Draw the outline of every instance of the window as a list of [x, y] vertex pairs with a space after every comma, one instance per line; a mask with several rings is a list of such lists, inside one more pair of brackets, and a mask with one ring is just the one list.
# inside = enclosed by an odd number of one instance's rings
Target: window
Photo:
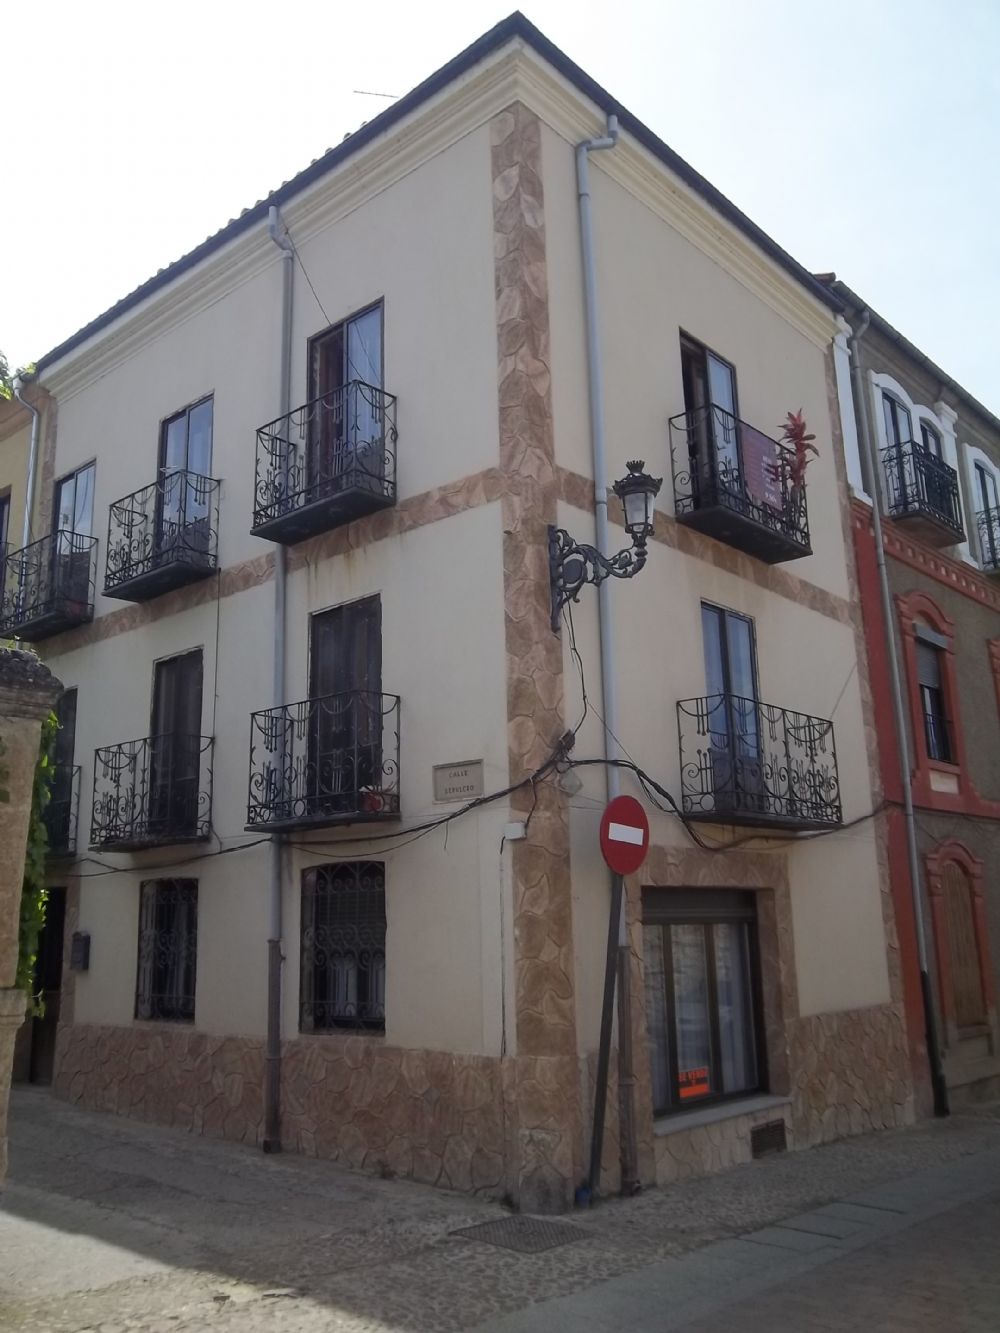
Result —
[[376, 862], [342, 862], [315, 867], [302, 872], [301, 917], [300, 1031], [309, 1032], [348, 1029], [383, 1032], [385, 1028], [385, 953], [386, 931], [384, 865]]
[[947, 715], [941, 657], [943, 646], [939, 641], [941, 636], [923, 626], [917, 625], [916, 632], [917, 677], [928, 758], [941, 762], [951, 762], [953, 755], [950, 721]]
[[734, 367], [702, 345], [687, 337], [681, 337], [681, 361], [685, 411], [688, 418], [688, 446], [691, 457], [698, 460], [699, 466], [724, 484], [739, 486], [740, 457], [737, 416], [736, 376]]
[[359, 467], [372, 474], [384, 471], [383, 338], [383, 308], [380, 303], [349, 318], [311, 340], [309, 350], [309, 401], [322, 400], [320, 407], [311, 415], [308, 457], [309, 484], [331, 487]]
[[140, 896], [137, 979], [135, 1013], [137, 1019], [194, 1022], [197, 943], [197, 879], [167, 879], [142, 882]]
[[977, 500], [978, 498], [980, 511], [997, 511], [1000, 507], [997, 484], [995, 475], [981, 463], [977, 462], [975, 466]]
[[310, 697], [314, 702], [309, 738], [309, 767], [317, 806], [329, 811], [360, 809], [359, 793], [382, 786], [381, 606], [379, 596], [359, 600], [310, 617]]
[[7, 492], [0, 494], [0, 558], [5, 552], [5, 548], [9, 539], [9, 528], [11, 500], [9, 490]]
[[213, 431], [213, 397], [208, 397], [165, 420], [161, 427], [159, 467], [163, 471], [185, 470], [206, 477], [211, 474]]
[[58, 481], [55, 487], [55, 502], [53, 512], [54, 532], [80, 537], [93, 537], [93, 519], [95, 472], [95, 464], [91, 463]]
[[155, 663], [151, 725], [149, 792], [149, 835], [192, 837], [199, 831], [199, 807], [203, 665], [202, 650], [198, 650]]
[[920, 423], [921, 441], [922, 447], [925, 453], [933, 455], [939, 459], [943, 458], [942, 438], [938, 431], [922, 419]]
[[158, 558], [165, 559], [177, 547], [188, 556], [192, 553], [208, 554], [212, 540], [210, 511], [214, 489], [205, 482], [211, 476], [213, 433], [213, 397], [208, 397], [162, 422], [159, 451], [159, 486], [157, 491], [156, 544]]
[[717, 809], [763, 807], [765, 796], [761, 761], [761, 745], [754, 630], [752, 620], [736, 613], [702, 603], [702, 622], [707, 694], [706, 715], [713, 788]]
[[763, 1080], [763, 1046], [760, 1036], [755, 906], [753, 894], [737, 892], [683, 891], [649, 889], [643, 895], [643, 933], [645, 992], [654, 1110], [658, 1114], [672, 1113], [698, 1104], [744, 1095], [761, 1089]]
[[889, 445], [904, 445], [912, 442], [912, 427], [910, 414], [908, 410], [898, 399], [883, 391], [882, 399], [887, 441]]
[[53, 593], [84, 605], [92, 601], [91, 580], [94, 493], [95, 481], [95, 464], [91, 463], [56, 482], [53, 515], [55, 541], [52, 555], [51, 580]]

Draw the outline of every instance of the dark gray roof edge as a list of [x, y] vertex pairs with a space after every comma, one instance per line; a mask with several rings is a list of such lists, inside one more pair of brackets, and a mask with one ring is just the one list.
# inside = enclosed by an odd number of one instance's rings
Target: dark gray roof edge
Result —
[[874, 325], [886, 336], [900, 347], [902, 351], [938, 380], [994, 430], [1000, 433], [1000, 419], [957, 381], [901, 333], [886, 319], [877, 312], [859, 295], [840, 279], [834, 279], [830, 285], [841, 298], [845, 306], [851, 307], [860, 312], [867, 309]]
[[815, 298], [837, 312], [842, 306], [836, 294], [793, 258], [708, 181], [571, 60], [520, 12], [515, 11], [354, 134], [183, 256], [167, 266], [39, 359], [34, 373], [39, 374], [128, 311], [246, 231], [266, 219], [270, 206], [281, 206], [396, 124], [463, 74], [514, 39], [518, 37], [603, 111], [617, 113], [621, 129], [625, 130], [801, 284]]

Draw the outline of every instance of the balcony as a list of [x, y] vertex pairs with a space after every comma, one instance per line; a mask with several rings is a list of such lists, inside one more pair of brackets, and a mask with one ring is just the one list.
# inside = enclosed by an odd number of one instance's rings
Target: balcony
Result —
[[396, 504], [396, 398], [358, 380], [339, 388], [258, 429], [254, 505], [253, 535], [284, 544], [294, 544], [323, 531]]
[[217, 567], [219, 481], [183, 470], [165, 472], [156, 482], [111, 504], [110, 511], [104, 593], [109, 597], [139, 602], [212, 575]]
[[54, 767], [49, 800], [43, 815], [48, 841], [47, 853], [51, 857], [75, 856], [76, 851], [81, 767], [58, 763]]
[[163, 734], [96, 749], [94, 791], [90, 844], [93, 849], [128, 851], [207, 839], [211, 830], [212, 774], [212, 739], [196, 735]]
[[881, 456], [886, 488], [886, 513], [892, 518], [907, 525], [918, 537], [936, 547], [950, 546], [964, 539], [957, 471], [939, 458], [911, 440], [882, 449]]
[[20, 637], [34, 643], [91, 621], [93, 617], [97, 539], [64, 530], [60, 530], [19, 550], [8, 551], [3, 560], [2, 589], [0, 593], [0, 634]]
[[832, 722], [742, 697], [718, 694], [677, 703], [680, 744], [682, 810], [687, 819], [797, 831], [834, 827], [843, 822], [833, 726]]
[[707, 406], [689, 411], [669, 419], [674, 490], [674, 508], [677, 521], [768, 563], [779, 563], [811, 555], [807, 507], [804, 485], [794, 483], [794, 452], [719, 407]]
[[399, 778], [399, 697], [365, 691], [332, 694], [252, 714], [247, 829], [273, 831], [314, 828], [397, 819], [400, 813]]
[[976, 517], [980, 561], [982, 569], [987, 573], [1000, 574], [1000, 509], [988, 508], [979, 512]]

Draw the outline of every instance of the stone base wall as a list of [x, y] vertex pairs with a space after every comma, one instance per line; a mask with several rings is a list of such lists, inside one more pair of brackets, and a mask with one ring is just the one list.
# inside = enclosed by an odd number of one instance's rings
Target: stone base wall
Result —
[[263, 1134], [263, 1044], [259, 1039], [211, 1036], [178, 1026], [141, 1024], [125, 1027], [77, 1024], [60, 1027], [57, 1037], [53, 1093], [90, 1109], [109, 1111], [197, 1132], [252, 1143], [259, 1142]]
[[655, 1174], [656, 1183], [663, 1185], [728, 1169], [752, 1160], [751, 1131], [757, 1126], [780, 1120], [785, 1122], [787, 1140], [791, 1146], [792, 1139], [790, 1106], [764, 1108], [745, 1114], [736, 1114], [731, 1117], [685, 1131], [671, 1128], [669, 1133], [654, 1134]]
[[791, 1086], [795, 1147], [805, 1147], [870, 1130], [900, 1126], [914, 1121], [914, 1107], [904, 1014], [901, 1003], [797, 1018], [789, 1024]]
[[506, 1164], [507, 1119], [500, 1059], [395, 1048], [366, 1037], [345, 1035], [300, 1038], [285, 1044], [282, 1073], [282, 1135], [284, 1146], [309, 1155], [331, 1158], [353, 1167], [380, 1170], [442, 1187], [494, 1196], [502, 1195], [508, 1187]]
[[[392, 1047], [372, 1038], [346, 1035], [297, 1038], [284, 1044], [282, 1070], [282, 1138], [285, 1149], [462, 1191], [516, 1198], [514, 1094], [519, 1083], [521, 1098], [536, 1095], [544, 1126], [545, 1088], [536, 1088], [516, 1061]], [[249, 1143], [260, 1143], [263, 1137], [264, 1042], [254, 1038], [215, 1037], [180, 1027], [144, 1024], [124, 1027], [77, 1024], [62, 1027], [58, 1035], [53, 1093], [75, 1104]], [[554, 1145], [537, 1143], [540, 1155]]]

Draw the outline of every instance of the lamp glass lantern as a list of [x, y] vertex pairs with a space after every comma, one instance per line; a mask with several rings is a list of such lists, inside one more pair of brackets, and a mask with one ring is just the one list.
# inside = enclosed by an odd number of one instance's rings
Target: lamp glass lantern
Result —
[[624, 478], [614, 483], [613, 490], [621, 501], [624, 509], [626, 530], [637, 545], [642, 545], [653, 530], [654, 502], [662, 484], [662, 479], [656, 479], [644, 471], [644, 463], [640, 459], [627, 462], [628, 474]]

